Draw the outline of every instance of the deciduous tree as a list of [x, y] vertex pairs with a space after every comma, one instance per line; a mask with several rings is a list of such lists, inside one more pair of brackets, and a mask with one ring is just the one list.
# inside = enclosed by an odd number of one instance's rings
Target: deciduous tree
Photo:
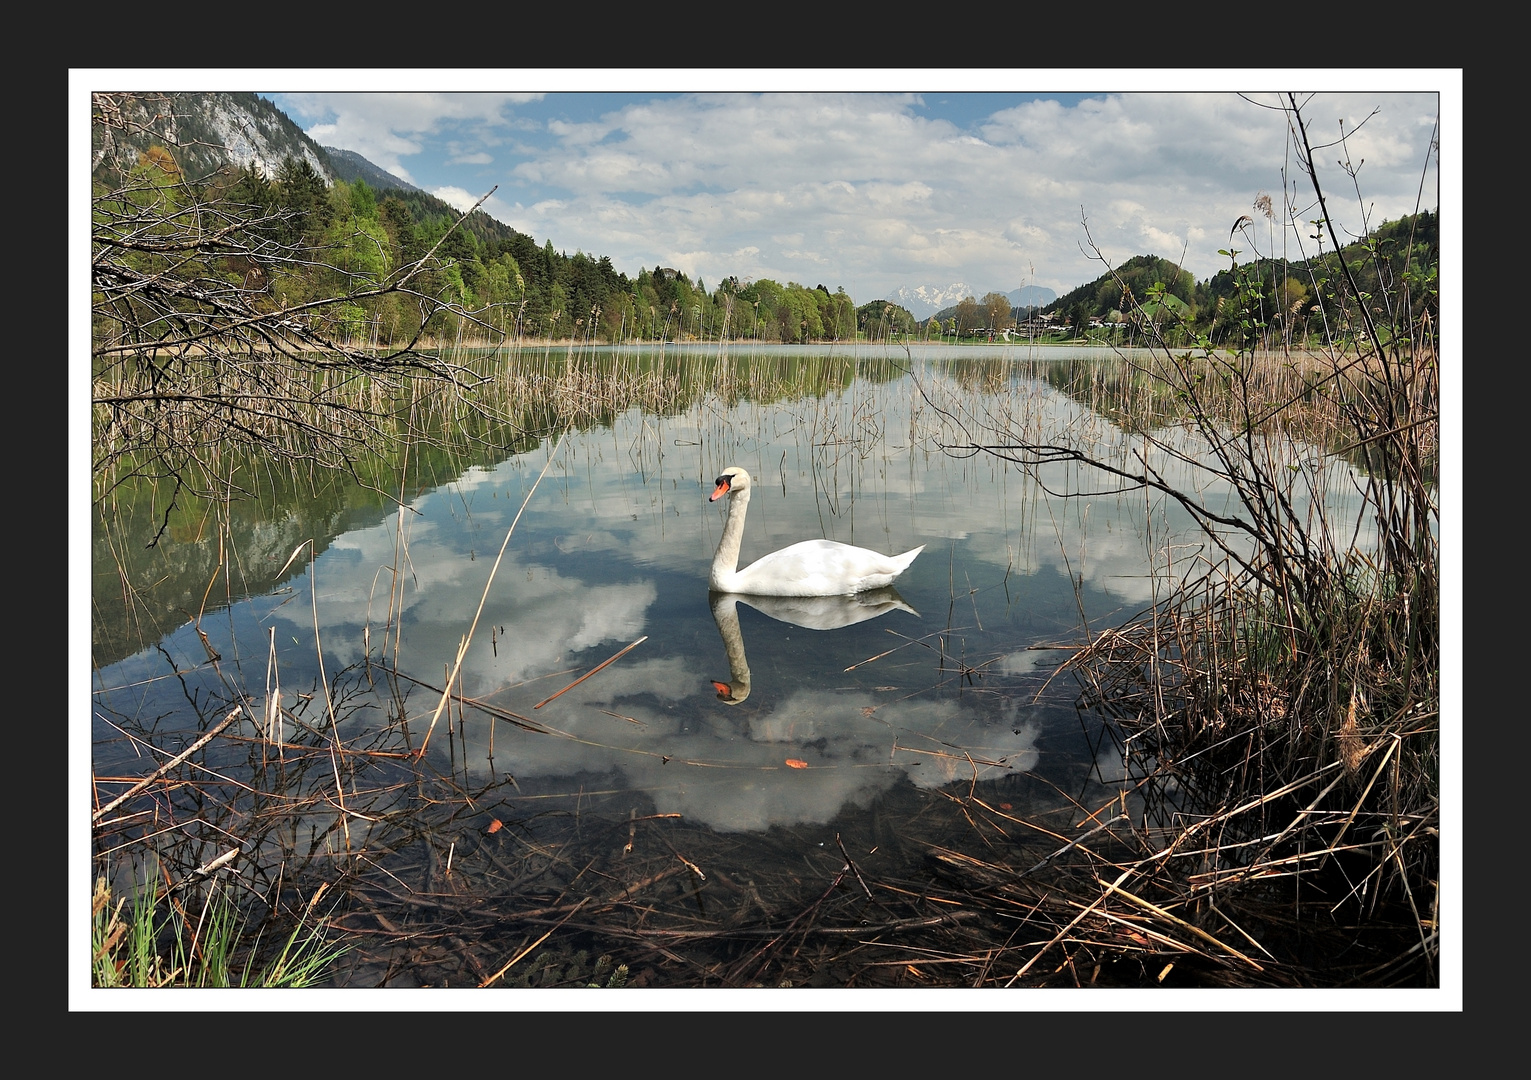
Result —
[[1011, 317], [1011, 303], [1005, 294], [992, 291], [984, 295], [981, 302], [986, 320], [987, 328], [993, 331], [1000, 331], [1014, 325], [1014, 321]]
[[[434, 249], [407, 265], [393, 266], [388, 232], [375, 217], [349, 217], [329, 231], [331, 205], [322, 178], [305, 163], [285, 162], [273, 191], [253, 174], [233, 181], [245, 199], [234, 199], [186, 179], [168, 165], [176, 159], [173, 132], [167, 130], [161, 153], [124, 173], [105, 155], [93, 183], [91, 214], [93, 463], [99, 498], [133, 475], [171, 479], [180, 491], [222, 498], [239, 488], [227, 451], [257, 448], [267, 464], [284, 461], [349, 471], [357, 446], [391, 440], [385, 419], [357, 389], [421, 379], [451, 384], [461, 372], [419, 344], [422, 322], [441, 309], [471, 321], [472, 311], [419, 289], [421, 277], [440, 264]], [[408, 297], [421, 315], [403, 339], [379, 350], [357, 331], [389, 297]], [[121, 122], [118, 101], [93, 98], [93, 124]], [[304, 289], [278, 289], [282, 282], [308, 282]]]

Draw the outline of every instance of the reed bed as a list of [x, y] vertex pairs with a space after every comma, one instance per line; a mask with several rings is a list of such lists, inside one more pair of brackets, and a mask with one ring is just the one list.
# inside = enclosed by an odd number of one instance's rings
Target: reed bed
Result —
[[[861, 377], [885, 381], [901, 371], [887, 361], [817, 355], [762, 359], [747, 350], [675, 351], [584, 348], [536, 349], [455, 349], [402, 364], [326, 363], [323, 354], [265, 350], [237, 358], [186, 350], [171, 358], [152, 350], [101, 364], [93, 385], [93, 470], [98, 498], [124, 482], [170, 477], [197, 496], [222, 499], [251, 492], [234, 479], [256, 467], [310, 477], [326, 470], [356, 478], [355, 463], [371, 459], [397, 463], [402, 447], [439, 446], [474, 453], [601, 425], [635, 407], [657, 415], [680, 413], [710, 395], [729, 405], [745, 399], [763, 402], [825, 395]], [[172, 378], [178, 389], [168, 396], [155, 388]]]

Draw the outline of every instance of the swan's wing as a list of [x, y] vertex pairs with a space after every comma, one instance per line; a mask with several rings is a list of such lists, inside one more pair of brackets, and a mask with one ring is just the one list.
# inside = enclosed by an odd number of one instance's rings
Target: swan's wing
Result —
[[921, 549], [893, 556], [829, 540], [819, 539], [799, 542], [764, 556], [739, 572], [733, 586], [735, 591], [768, 596], [838, 596], [886, 586], [911, 563]]

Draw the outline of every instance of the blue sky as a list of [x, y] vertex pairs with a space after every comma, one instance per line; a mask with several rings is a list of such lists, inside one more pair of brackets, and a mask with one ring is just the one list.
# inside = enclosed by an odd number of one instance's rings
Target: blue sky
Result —
[[[321, 144], [347, 148], [461, 208], [495, 188], [484, 208], [494, 217], [562, 251], [610, 256], [620, 272], [672, 265], [712, 287], [726, 274], [844, 287], [859, 304], [907, 286], [966, 284], [975, 295], [1037, 283], [1062, 293], [1103, 273], [1133, 255], [1152, 253], [1181, 262], [1200, 280], [1225, 267], [1230, 229], [1263, 192], [1274, 198], [1278, 215], [1233, 245], [1300, 258], [1308, 229], [1282, 231], [1278, 216], [1285, 187], [1300, 222], [1315, 218], [1274, 93], [1248, 86], [1320, 85], [1306, 107], [1314, 138], [1333, 143], [1345, 124], [1352, 162], [1364, 162], [1354, 183], [1339, 166], [1337, 144], [1319, 155], [1333, 218], [1348, 232], [1361, 231], [1363, 208], [1373, 223], [1440, 204], [1443, 172], [1429, 145], [1438, 118], [1459, 139], [1461, 71], [1264, 72], [1084, 71], [559, 71], [355, 72], [278, 71], [217, 73], [232, 88], [253, 90], [270, 99]], [[1446, 171], [1459, 170], [1459, 145], [1448, 139]]]

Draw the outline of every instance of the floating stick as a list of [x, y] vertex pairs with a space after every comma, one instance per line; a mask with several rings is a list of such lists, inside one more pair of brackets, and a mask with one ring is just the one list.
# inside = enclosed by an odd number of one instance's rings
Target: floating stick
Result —
[[532, 709], [538, 709], [589, 678], [620, 658], [638, 645], [647, 640], [647, 634], [627, 646], [582, 676], [547, 698], [535, 704]]

